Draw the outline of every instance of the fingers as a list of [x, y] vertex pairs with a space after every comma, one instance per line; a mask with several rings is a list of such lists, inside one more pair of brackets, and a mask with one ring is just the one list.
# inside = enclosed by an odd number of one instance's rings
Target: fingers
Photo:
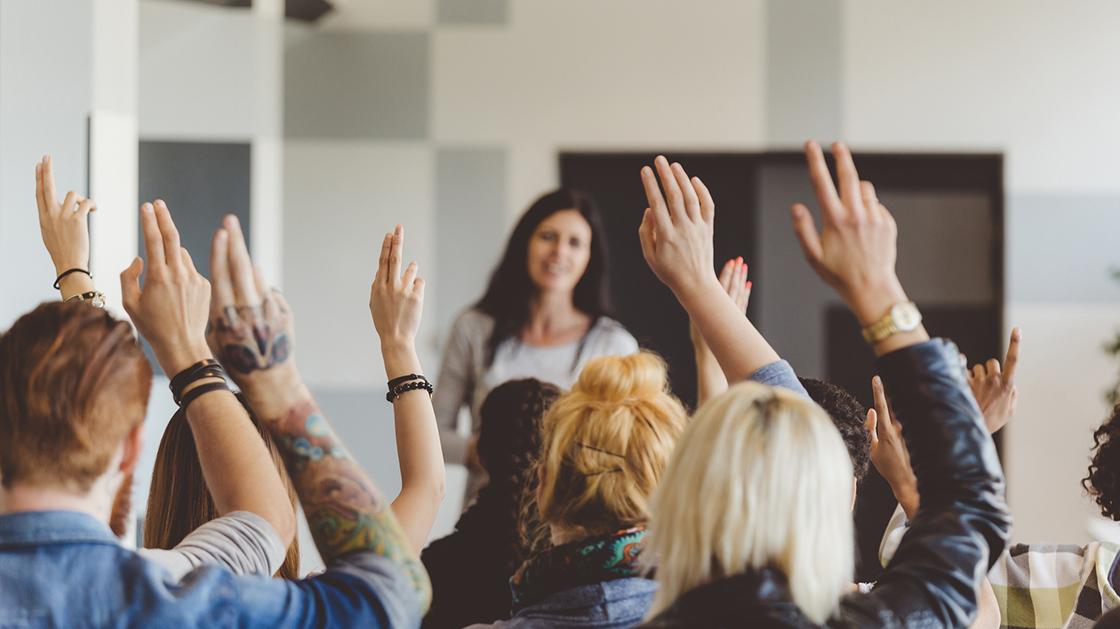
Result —
[[684, 209], [690, 220], [698, 223], [701, 219], [699, 198], [687, 174], [683, 168], [679, 163], [672, 163], [671, 170], [673, 175], [679, 188], [682, 192], [683, 197]]
[[378, 266], [378, 270], [375, 276], [375, 283], [383, 283], [387, 282], [390, 275], [388, 268], [389, 262], [389, 258], [392, 245], [392, 234], [388, 233], [384, 235], [379, 257]]
[[234, 305], [235, 301], [234, 289], [229, 267], [229, 235], [225, 229], [217, 229], [212, 239], [210, 262], [211, 286], [211, 318], [218, 318], [225, 307]]
[[253, 274], [252, 263], [240, 223], [235, 215], [227, 215], [224, 220], [224, 228], [228, 232], [229, 270], [232, 281], [236, 305], [243, 306], [259, 306], [261, 302], [261, 297], [257, 292]]
[[841, 199], [845, 207], [858, 218], [865, 218], [867, 214], [867, 209], [862, 198], [860, 180], [851, 154], [846, 144], [842, 142], [835, 142], [832, 146], [832, 151], [837, 167], [837, 176], [839, 181]]
[[860, 188], [861, 195], [869, 220], [876, 221], [883, 219], [883, 214], [880, 208], [882, 207], [879, 201], [873, 184], [869, 181], [860, 181]]
[[1004, 378], [1006, 382], [1013, 384], [1018, 361], [1021, 337], [1021, 329], [1015, 326], [1012, 330], [1008, 347], [1004, 362]]
[[741, 259], [732, 258], [727, 261], [721, 271], [719, 277], [720, 284], [726, 292], [730, 293], [733, 285], [733, 279]]
[[409, 291], [413, 289], [413, 284], [416, 279], [418, 279], [418, 264], [413, 261], [406, 268], [401, 279], [401, 286], [404, 290]]
[[83, 218], [87, 216], [91, 212], [96, 210], [96, 204], [94, 200], [87, 198], [83, 198], [78, 204], [76, 211], [76, 216]]
[[79, 195], [74, 191], [68, 191], [60, 208], [60, 214], [63, 216], [67, 216], [75, 211], [77, 207], [77, 204], [80, 199]]
[[872, 408], [867, 410], [867, 416], [865, 422], [865, 426], [870, 438], [872, 447], [877, 446], [879, 440], [877, 426], [877, 414], [876, 409]]
[[143, 260], [139, 257], [135, 257], [127, 268], [121, 272], [120, 277], [122, 293], [122, 304], [126, 310], [130, 315], [134, 312], [139, 302], [141, 291], [139, 280], [140, 275], [143, 269]]
[[180, 259], [182, 267], [190, 273], [193, 274], [199, 274], [193, 262], [193, 260], [188, 250], [184, 247], [180, 247]]
[[972, 367], [971, 373], [971, 377], [975, 379], [982, 379], [985, 377], [986, 373], [985, 367], [981, 364], [977, 364]]
[[661, 186], [664, 190], [668, 207], [669, 219], [675, 222], [681, 220], [686, 213], [683, 206], [683, 195], [667, 159], [663, 156], [658, 156], [654, 163]]
[[426, 284], [425, 280], [421, 277], [416, 277], [412, 285], [412, 292], [414, 296], [422, 302], [423, 301], [425, 284]]
[[823, 252], [819, 234], [812, 215], [804, 204], [794, 204], [791, 209], [794, 230], [806, 258], [814, 269], [818, 269], [823, 256]]
[[651, 218], [651, 228], [656, 229], [666, 229], [671, 223], [668, 208], [653, 171], [650, 167], [644, 166], [640, 172], [642, 182], [649, 206], [647, 210], [647, 218]]
[[57, 198], [53, 174], [53, 161], [50, 155], [44, 157], [42, 169], [43, 185], [43, 198], [45, 206], [49, 212], [57, 202]]
[[165, 254], [163, 237], [157, 219], [153, 205], [145, 202], [141, 207], [140, 217], [141, 229], [143, 234], [148, 261], [148, 276], [153, 277], [161, 277], [166, 267], [165, 260]]
[[714, 222], [715, 203], [709, 190], [699, 177], [694, 177], [690, 180], [698, 196], [700, 204], [700, 216], [703, 221], [710, 224]]
[[391, 244], [389, 253], [388, 268], [388, 281], [391, 286], [400, 281], [401, 275], [401, 271], [403, 243], [403, 226], [397, 225], [392, 233], [390, 241]]
[[808, 141], [805, 146], [805, 151], [809, 169], [810, 180], [812, 184], [826, 224], [838, 222], [843, 215], [844, 208], [835, 188], [820, 146], [815, 141]]
[[639, 239], [643, 257], [651, 270], [654, 269], [655, 251], [655, 241], [653, 213], [650, 208], [646, 208], [643, 214], [642, 222], [639, 227]]
[[994, 376], [1001, 376], [1001, 369], [1000, 364], [998, 360], [993, 358], [986, 361], [985, 366], [986, 373], [989, 377]]
[[886, 427], [891, 427], [892, 421], [882, 381], [879, 376], [874, 376], [872, 380], [872, 384], [874, 407], [880, 422]]
[[37, 163], [35, 168], [36, 182], [36, 200], [37, 208], [41, 217], [45, 216], [48, 212], [49, 207], [46, 202], [44, 195], [44, 190], [43, 173], [44, 163], [42, 159], [41, 161]]
[[156, 200], [154, 206], [156, 221], [160, 231], [166, 256], [165, 261], [169, 268], [176, 269], [181, 268], [180, 236], [171, 218], [168, 208], [162, 200]]

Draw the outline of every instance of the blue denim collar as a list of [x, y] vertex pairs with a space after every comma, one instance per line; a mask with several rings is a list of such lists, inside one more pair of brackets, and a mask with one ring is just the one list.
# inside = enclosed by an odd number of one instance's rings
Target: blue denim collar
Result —
[[0, 548], [26, 546], [37, 546], [60, 543], [101, 543], [119, 545], [119, 541], [106, 524], [88, 514], [74, 511], [36, 511], [0, 514]]

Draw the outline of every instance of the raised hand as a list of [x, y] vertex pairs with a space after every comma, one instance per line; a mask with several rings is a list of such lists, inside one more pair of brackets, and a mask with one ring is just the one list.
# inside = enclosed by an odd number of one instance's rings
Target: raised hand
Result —
[[1021, 330], [1016, 327], [1012, 331], [1002, 370], [999, 360], [993, 358], [982, 364], [976, 364], [968, 373], [969, 384], [982, 412], [989, 432], [993, 434], [1006, 425], [1015, 412], [1018, 398], [1018, 392], [1015, 382], [1015, 373], [1018, 361]]
[[[179, 234], [163, 201], [141, 205], [140, 220], [147, 256], [147, 269], [139, 256], [120, 275], [124, 308], [139, 331], [151, 344], [157, 360], [167, 375], [171, 377], [199, 361], [213, 356], [205, 341], [206, 315], [210, 300], [210, 283], [197, 271], [187, 250], [181, 247]], [[145, 275], [143, 290], [138, 282], [142, 271]]]
[[656, 175], [648, 166], [641, 169], [641, 178], [649, 206], [645, 211], [639, 232], [642, 250], [645, 259], [658, 278], [671, 289], [683, 303], [691, 293], [715, 281], [713, 270], [713, 229], [715, 204], [708, 190], [697, 176], [690, 179], [680, 163], [669, 164], [664, 156], [658, 156], [655, 161]]
[[[89, 271], [90, 242], [87, 220], [88, 213], [96, 210], [96, 202], [69, 190], [61, 203], [57, 199], [50, 156], [44, 156], [36, 166], [36, 200], [42, 239], [54, 265], [56, 276], [75, 267]], [[60, 285], [65, 298], [92, 289], [92, 282], [88, 276], [80, 274], [72, 274], [63, 279]]]
[[383, 346], [388, 345], [413, 347], [420, 325], [423, 306], [424, 280], [418, 275], [419, 269], [417, 263], [412, 262], [401, 272], [404, 238], [403, 226], [397, 225], [394, 232], [385, 235], [380, 254], [378, 270], [372, 284], [369, 305], [374, 324]]
[[[716, 358], [694, 322], [690, 321], [690, 335], [693, 345], [697, 371], [697, 403], [701, 404], [727, 390], [728, 386], [728, 376], [722, 370]], [[741, 257], [728, 260], [720, 272], [719, 283], [731, 298], [738, 312], [745, 313], [749, 300], [752, 283], [746, 280], [748, 267]]]
[[287, 408], [291, 400], [282, 399], [281, 393], [296, 400], [308, 397], [293, 360], [294, 340], [294, 326], [291, 311], [282, 296], [268, 286], [259, 270], [253, 266], [239, 221], [230, 214], [223, 219], [223, 225], [213, 236], [210, 263], [213, 288], [206, 339], [210, 347], [260, 415], [267, 416]]
[[917, 481], [910, 463], [910, 457], [898, 423], [892, 419], [881, 379], [876, 375], [872, 380], [874, 408], [869, 409], [865, 425], [871, 438], [871, 460], [876, 469], [891, 487], [892, 491], [908, 518], [913, 518], [917, 511], [920, 499], [917, 488]]
[[832, 151], [836, 161], [840, 191], [838, 195], [828, 170], [821, 148], [817, 143], [810, 141], [805, 146], [811, 181], [822, 211], [822, 230], [818, 233], [812, 215], [804, 205], [799, 203], [792, 206], [794, 229], [808, 262], [821, 278], [835, 289], [865, 327], [887, 314], [893, 304], [908, 301], [895, 272], [897, 227], [892, 215], [878, 200], [874, 187], [870, 182], [860, 180], [848, 147], [842, 143], [833, 144]]

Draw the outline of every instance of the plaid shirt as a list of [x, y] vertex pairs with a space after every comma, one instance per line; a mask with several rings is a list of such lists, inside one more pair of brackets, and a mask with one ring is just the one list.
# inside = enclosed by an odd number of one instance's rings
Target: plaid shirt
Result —
[[[1120, 606], [1120, 597], [1109, 579], [1120, 550], [1120, 546], [1106, 542], [1094, 542], [1084, 546], [1071, 545], [1019, 544], [1009, 547], [998, 559], [988, 575], [1000, 607], [1001, 627], [1007, 629], [1089, 629], [1102, 614]], [[885, 566], [894, 554], [909, 525], [903, 511], [899, 507], [889, 523], [880, 548], [880, 559]]]

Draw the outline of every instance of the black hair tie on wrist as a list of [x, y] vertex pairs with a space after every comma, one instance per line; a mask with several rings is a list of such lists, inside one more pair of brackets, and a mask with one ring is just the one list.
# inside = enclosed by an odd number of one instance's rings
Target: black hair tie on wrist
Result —
[[173, 377], [169, 383], [169, 387], [172, 393], [174, 401], [181, 406], [185, 405], [182, 401], [184, 389], [192, 383], [202, 379], [211, 378], [221, 378], [224, 384], [226, 380], [226, 372], [217, 360], [211, 358], [200, 361], [188, 367]]
[[201, 385], [187, 392], [179, 407], [185, 412], [189, 404], [199, 397], [207, 393], [220, 390], [231, 391], [228, 385], [224, 380], [221, 382], [214, 382]]
[[426, 390], [431, 397], [434, 391], [434, 387], [424, 376], [416, 374], [410, 374], [389, 381], [388, 386], [389, 390], [386, 394], [386, 398], [387, 402], [392, 403], [402, 394], [414, 390]]
[[83, 273], [92, 279], [92, 275], [88, 270], [80, 268], [71, 268], [58, 275], [53, 285], [53, 289], [59, 290], [61, 281], [68, 276], [75, 273]]

